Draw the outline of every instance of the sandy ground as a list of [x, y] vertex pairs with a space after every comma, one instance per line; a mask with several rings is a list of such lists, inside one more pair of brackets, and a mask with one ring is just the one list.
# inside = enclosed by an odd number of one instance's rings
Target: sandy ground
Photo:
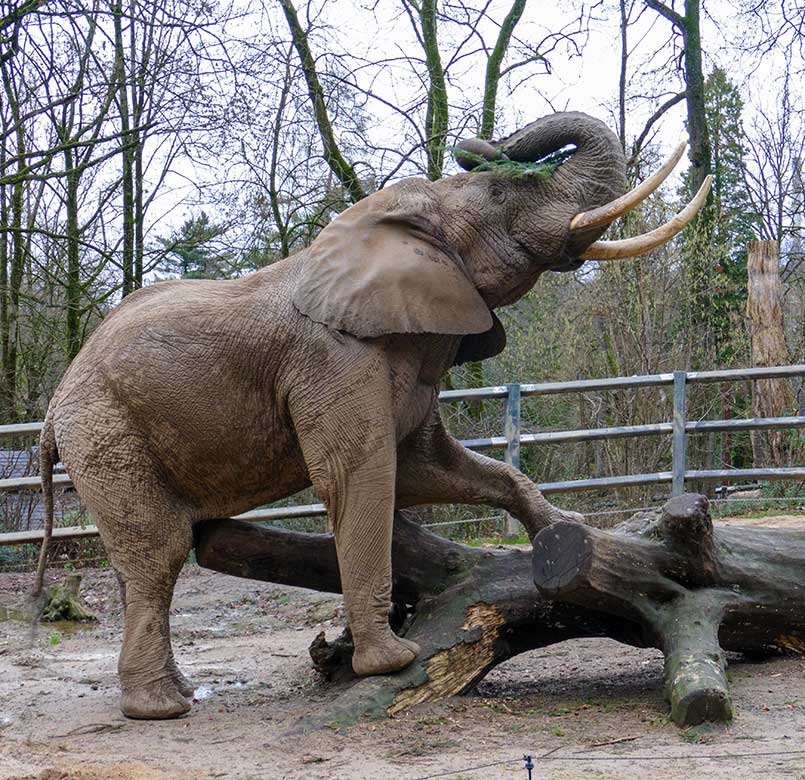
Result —
[[[339, 597], [232, 578], [189, 566], [180, 577], [173, 609], [174, 646], [180, 665], [197, 686], [197, 701], [189, 715], [176, 721], [141, 722], [124, 719], [117, 708], [116, 658], [121, 634], [121, 613], [112, 571], [87, 571], [84, 584], [87, 603], [102, 618], [96, 627], [76, 631], [64, 625], [41, 625], [34, 633], [15, 620], [0, 621], [0, 780], [203, 780], [222, 777], [229, 780], [434, 778], [446, 774], [454, 780], [527, 779], [521, 756], [530, 752], [535, 758], [534, 778], [681, 779], [805, 778], [805, 659], [791, 658], [755, 663], [731, 658], [730, 675], [737, 715], [731, 725], [680, 730], [669, 722], [662, 694], [662, 658], [658, 652], [632, 649], [607, 640], [576, 640], [525, 654], [492, 671], [472, 695], [417, 709], [397, 718], [302, 736], [285, 736], [300, 717], [327, 703], [333, 692], [311, 667], [306, 647], [320, 629], [335, 636], [344, 621]], [[30, 586], [30, 575], [0, 574], [0, 604], [14, 603]], [[803, 524], [801, 519], [779, 521], [777, 525]]]

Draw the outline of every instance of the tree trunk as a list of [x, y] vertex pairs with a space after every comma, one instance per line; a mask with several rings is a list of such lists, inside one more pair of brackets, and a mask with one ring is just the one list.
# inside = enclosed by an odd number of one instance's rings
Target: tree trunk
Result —
[[[560, 523], [543, 530], [528, 528], [535, 549], [475, 549], [431, 534], [401, 513], [396, 513], [393, 546], [392, 627], [420, 644], [420, 656], [410, 667], [396, 674], [357, 680], [351, 672], [351, 641], [345, 634], [332, 645], [319, 636], [310, 651], [321, 672], [340, 681], [336, 699], [300, 724], [304, 729], [397, 713], [417, 704], [467, 692], [496, 665], [522, 652], [580, 636], [608, 636], [632, 645], [660, 647], [666, 655], [666, 681], [674, 719], [684, 725], [731, 716], [722, 649], [762, 654], [805, 649], [805, 532], [726, 528], [713, 530], [705, 496], [684, 496], [670, 501], [661, 512], [647, 513], [609, 533], [578, 524]], [[205, 521], [195, 529], [198, 564], [227, 574], [332, 592], [341, 592], [335, 548], [331, 534], [304, 534], [226, 519]]]
[[[752, 366], [765, 367], [787, 364], [788, 360], [782, 313], [782, 290], [779, 265], [779, 251], [777, 241], [751, 241], [748, 246], [748, 290], [747, 313], [751, 342]], [[753, 390], [753, 417], [772, 417], [781, 416], [794, 411], [794, 400], [790, 382], [785, 379], [756, 380]], [[785, 444], [785, 433], [778, 431], [753, 431], [751, 436], [754, 466], [787, 466], [787, 454]]]
[[327, 110], [323, 89], [319, 80], [315, 60], [311, 52], [307, 36], [300, 23], [292, 0], [280, 0], [291, 34], [293, 43], [300, 60], [321, 141], [323, 146], [323, 155], [328, 165], [343, 187], [353, 203], [363, 198], [366, 194], [358, 176], [352, 165], [347, 162], [338, 147]]
[[425, 141], [427, 153], [427, 170], [428, 178], [434, 181], [440, 179], [443, 171], [445, 142], [448, 130], [449, 110], [446, 88], [445, 72], [442, 65], [437, 36], [438, 24], [437, 0], [423, 0], [419, 12], [421, 28], [421, 39], [424, 50], [426, 66], [430, 82], [425, 123]]
[[487, 60], [482, 108], [482, 118], [478, 138], [490, 140], [494, 131], [496, 102], [499, 82], [501, 77], [501, 70], [504, 56], [508, 50], [513, 33], [525, 9], [526, 0], [514, 0], [509, 11], [501, 25], [495, 44]]
[[19, 305], [25, 260], [24, 213], [26, 153], [25, 129], [20, 108], [20, 101], [15, 82], [4, 61], [2, 67], [3, 88], [11, 116], [11, 127], [7, 128], [8, 134], [14, 136], [14, 154], [16, 158], [16, 177], [10, 185], [10, 212], [6, 206], [3, 227], [9, 229], [11, 234], [11, 252], [6, 256], [10, 267], [5, 269], [1, 278], [3, 299], [0, 339], [2, 343], [2, 379], [0, 383], [0, 415], [5, 423], [17, 422], [17, 404], [19, 316]]
[[81, 345], [81, 332], [80, 323], [82, 307], [81, 303], [82, 291], [80, 273], [80, 234], [78, 214], [78, 189], [80, 174], [75, 168], [73, 150], [69, 148], [64, 151], [66, 179], [65, 184], [66, 193], [65, 198], [66, 221], [67, 269], [65, 289], [66, 302], [67, 354], [68, 360], [72, 360], [79, 352]]
[[704, 82], [700, 25], [700, 0], [685, 0], [685, 14], [682, 27], [684, 46], [684, 58], [688, 127], [690, 146], [689, 156], [691, 161], [690, 183], [692, 192], [697, 192], [707, 175], [712, 172], [711, 145], [705, 114]]
[[[10, 423], [14, 421], [7, 418], [7, 411], [8, 406], [6, 381], [4, 368], [6, 364], [9, 342], [9, 287], [8, 283], [9, 239], [9, 233], [4, 230], [0, 236], [0, 367], [2, 371], [0, 377], [0, 423]], [[9, 225], [9, 205], [8, 188], [5, 184], [0, 187], [0, 225], [5, 226]], [[6, 172], [6, 145], [0, 142], [0, 170], [4, 176]], [[8, 131], [4, 123], [4, 136]]]
[[[132, 145], [131, 120], [127, 79], [126, 54], [124, 46], [122, 22], [123, 16], [122, 0], [117, 0], [112, 10], [113, 16], [115, 55], [115, 78], [118, 86], [117, 97], [121, 124], [122, 152], [122, 186], [123, 208], [122, 265], [123, 278], [122, 295], [127, 295], [136, 289], [134, 260], [135, 215], [134, 192], [134, 161]], [[134, 25], [134, 18], [129, 22]]]
[[685, 12], [683, 16], [660, 0], [644, 0], [645, 4], [671, 22], [683, 39], [684, 77], [686, 88], [684, 93], [687, 105], [687, 127], [690, 141], [689, 156], [691, 162], [690, 183], [691, 191], [696, 192], [712, 169], [711, 147], [705, 113], [703, 68], [700, 23], [700, 0], [685, 0], [684, 4]]

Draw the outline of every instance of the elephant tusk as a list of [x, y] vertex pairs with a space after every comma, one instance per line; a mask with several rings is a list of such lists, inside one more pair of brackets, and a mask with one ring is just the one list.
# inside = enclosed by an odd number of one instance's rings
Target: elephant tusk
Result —
[[654, 230], [636, 237], [621, 240], [605, 241], [597, 241], [590, 245], [586, 251], [580, 255], [580, 259], [587, 260], [609, 260], [633, 257], [647, 252], [667, 242], [689, 224], [703, 206], [711, 187], [713, 177], [708, 175], [694, 197], [685, 207], [669, 221]]
[[655, 191], [671, 172], [681, 157], [687, 145], [684, 141], [674, 151], [661, 167], [661, 168], [639, 185], [620, 197], [604, 205], [594, 209], [576, 214], [571, 221], [570, 226], [571, 232], [578, 232], [610, 223], [615, 219], [633, 209]]

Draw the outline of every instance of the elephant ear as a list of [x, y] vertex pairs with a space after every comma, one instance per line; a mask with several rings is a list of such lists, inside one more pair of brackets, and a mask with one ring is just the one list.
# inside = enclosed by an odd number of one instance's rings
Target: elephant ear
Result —
[[316, 321], [365, 339], [393, 333], [483, 334], [493, 326], [492, 314], [472, 283], [458, 254], [451, 251], [424, 216], [433, 212], [433, 206], [422, 182], [403, 182], [373, 195], [351, 207], [324, 229], [303, 258], [292, 301], [301, 313]]
[[461, 365], [468, 362], [480, 361], [498, 354], [504, 350], [507, 339], [505, 329], [496, 314], [492, 312], [493, 326], [483, 333], [466, 335], [461, 340], [453, 365]]

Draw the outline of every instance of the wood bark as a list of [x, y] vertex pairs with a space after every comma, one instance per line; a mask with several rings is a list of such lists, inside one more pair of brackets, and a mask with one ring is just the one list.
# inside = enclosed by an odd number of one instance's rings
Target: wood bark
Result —
[[[751, 341], [752, 365], [757, 368], [788, 364], [788, 357], [782, 313], [783, 297], [779, 263], [779, 248], [776, 241], [764, 240], [750, 242], [748, 246], [748, 287], [747, 316]], [[756, 380], [753, 384], [753, 417], [772, 417], [783, 416], [796, 410], [790, 381], [785, 379]], [[788, 453], [785, 444], [785, 431], [753, 431], [751, 436], [754, 466], [788, 466]]]
[[[421, 645], [421, 655], [410, 667], [396, 674], [357, 680], [350, 672], [351, 644], [348, 634], [331, 644], [319, 636], [310, 651], [320, 671], [339, 682], [334, 700], [300, 724], [301, 729], [356, 721], [363, 717], [393, 715], [415, 705], [468, 691], [498, 664], [522, 652], [581, 636], [607, 636], [632, 645], [658, 647], [666, 653], [666, 677], [675, 720], [682, 724], [724, 719], [732, 715], [724, 671], [723, 649], [759, 654], [805, 650], [805, 533], [711, 528], [705, 497], [694, 496], [681, 505], [670, 502], [663, 512], [643, 515], [609, 534], [580, 524], [561, 523], [544, 530], [530, 529], [534, 550], [472, 548], [435, 536], [402, 513], [396, 513], [393, 546], [393, 627]], [[227, 574], [332, 592], [341, 592], [334, 542], [330, 534], [305, 534], [224, 519], [206, 521], [195, 530], [198, 564]]]

